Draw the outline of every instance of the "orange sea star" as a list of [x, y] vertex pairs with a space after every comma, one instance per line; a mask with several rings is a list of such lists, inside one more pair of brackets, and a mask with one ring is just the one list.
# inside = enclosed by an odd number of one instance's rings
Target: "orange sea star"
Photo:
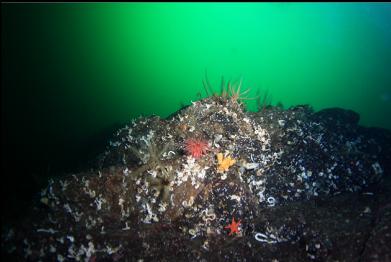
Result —
[[229, 235], [232, 235], [234, 233], [239, 233], [239, 231], [238, 227], [241, 223], [241, 222], [240, 218], [239, 221], [236, 222], [234, 218], [232, 218], [232, 220], [231, 224], [228, 225], [223, 228], [226, 229], [230, 229], [230, 231]]

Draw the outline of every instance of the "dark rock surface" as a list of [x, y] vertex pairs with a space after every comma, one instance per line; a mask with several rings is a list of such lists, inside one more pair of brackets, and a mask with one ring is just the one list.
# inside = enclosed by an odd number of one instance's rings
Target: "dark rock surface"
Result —
[[[96, 166], [88, 172], [70, 175], [51, 180], [27, 213], [25, 220], [5, 225], [2, 231], [2, 256], [6, 259], [41, 261], [277, 261], [391, 261], [391, 256], [391, 197], [390, 166], [391, 134], [388, 130], [358, 126], [359, 116], [353, 111], [335, 108], [314, 112], [309, 106], [298, 106], [286, 110], [270, 106], [257, 113], [244, 112], [239, 102], [232, 97], [214, 96], [194, 103], [166, 119], [155, 117], [137, 119], [117, 132], [107, 149], [98, 159]], [[185, 146], [191, 138], [210, 144], [201, 157], [192, 157]], [[237, 232], [230, 235], [227, 227], [233, 219], [241, 222]]]

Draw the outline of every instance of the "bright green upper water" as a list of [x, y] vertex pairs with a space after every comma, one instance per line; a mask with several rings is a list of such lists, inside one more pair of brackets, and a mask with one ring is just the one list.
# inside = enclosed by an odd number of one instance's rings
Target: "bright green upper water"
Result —
[[[243, 77], [244, 87], [250, 88], [253, 96], [258, 89], [272, 95], [272, 105], [281, 101], [285, 108], [299, 104], [310, 104], [317, 110], [328, 107], [343, 107], [360, 113], [362, 125], [390, 128], [391, 98], [391, 5], [386, 3], [326, 3], [322, 4], [300, 3], [142, 3], [93, 4], [79, 3], [75, 4], [2, 4], [2, 120], [4, 136], [8, 146], [29, 154], [40, 151], [42, 161], [61, 150], [77, 149], [88, 138], [114, 123], [122, 123], [140, 115], [158, 114], [164, 117], [179, 109], [182, 103], [189, 104], [201, 92], [205, 97], [202, 82], [207, 69], [210, 82], [218, 89], [221, 77], [234, 80]], [[248, 109], [255, 110], [255, 102], [251, 102]]]

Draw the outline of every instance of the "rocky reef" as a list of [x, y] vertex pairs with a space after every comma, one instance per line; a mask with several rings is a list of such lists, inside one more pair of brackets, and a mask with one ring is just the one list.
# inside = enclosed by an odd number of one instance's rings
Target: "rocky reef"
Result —
[[391, 204], [390, 164], [391, 160], [391, 133], [387, 130], [358, 126], [359, 115], [352, 111], [336, 108], [315, 112], [308, 106], [296, 106], [285, 110], [277, 106], [268, 106], [259, 112], [246, 112], [238, 96], [216, 95], [194, 102], [164, 120], [156, 116], [138, 118], [116, 132], [105, 151], [97, 159], [96, 165], [84, 173], [73, 174], [50, 180], [26, 215], [24, 223], [4, 225], [2, 232], [2, 257], [6, 259], [14, 258], [24, 261], [262, 261], [391, 261]]

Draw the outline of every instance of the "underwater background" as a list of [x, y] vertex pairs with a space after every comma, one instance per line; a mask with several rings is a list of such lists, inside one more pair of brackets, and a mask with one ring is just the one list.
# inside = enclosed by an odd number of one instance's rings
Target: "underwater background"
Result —
[[[339, 107], [356, 111], [361, 117], [360, 124], [390, 129], [391, 97], [391, 5], [387, 3], [131, 3], [97, 3], [47, 4], [2, 4], [2, 85], [1, 89], [2, 157], [2, 201], [7, 211], [3, 216], [11, 216], [23, 206], [20, 202], [27, 201], [44, 185], [48, 176], [83, 169], [87, 162], [103, 151], [113, 131], [132, 119], [141, 115], [148, 116], [153, 114], [166, 117], [191, 102], [206, 96], [201, 80], [207, 77], [218, 92], [222, 78], [236, 80], [243, 78], [243, 87], [252, 89], [250, 96], [269, 94], [273, 105], [280, 103], [286, 108], [301, 104], [309, 104], [316, 110], [331, 107]], [[248, 110], [256, 110], [256, 101], [249, 101]]]

